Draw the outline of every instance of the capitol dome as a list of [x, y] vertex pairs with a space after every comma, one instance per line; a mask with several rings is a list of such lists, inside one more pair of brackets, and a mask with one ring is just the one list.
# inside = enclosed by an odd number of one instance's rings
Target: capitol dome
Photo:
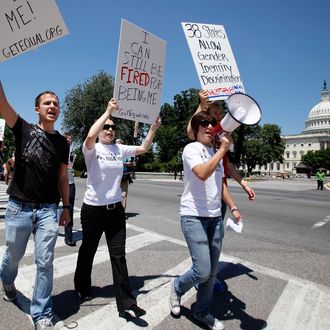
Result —
[[310, 111], [307, 119], [305, 122], [305, 128], [302, 134], [316, 134], [323, 133], [330, 134], [330, 104], [329, 93], [327, 87], [326, 81], [324, 81], [324, 85], [321, 94], [321, 98], [320, 102], [313, 107]]

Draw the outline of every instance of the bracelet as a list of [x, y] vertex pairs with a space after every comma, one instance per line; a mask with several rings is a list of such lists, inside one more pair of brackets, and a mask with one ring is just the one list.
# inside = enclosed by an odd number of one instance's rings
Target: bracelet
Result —
[[238, 211], [238, 208], [235, 206], [230, 209], [231, 212]]
[[72, 207], [69, 205], [63, 205], [62, 208], [65, 209], [69, 209]]

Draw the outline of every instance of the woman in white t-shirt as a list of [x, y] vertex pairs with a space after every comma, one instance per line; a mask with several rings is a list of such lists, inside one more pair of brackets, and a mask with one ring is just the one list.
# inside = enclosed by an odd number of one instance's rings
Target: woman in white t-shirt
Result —
[[191, 125], [196, 141], [189, 144], [185, 147], [182, 155], [185, 178], [184, 191], [181, 198], [180, 211], [181, 227], [189, 249], [193, 263], [190, 269], [172, 282], [170, 298], [170, 306], [172, 314], [180, 316], [180, 297], [193, 287], [198, 287], [196, 302], [193, 306], [193, 313], [194, 317], [212, 329], [224, 329], [223, 324], [212, 315], [209, 310], [221, 250], [224, 226], [221, 216], [221, 199], [223, 199], [231, 210], [236, 221], [240, 221], [241, 216], [222, 179], [224, 173], [223, 164], [223, 158], [232, 142], [231, 136], [227, 134], [221, 138], [221, 146], [215, 153], [212, 145], [213, 139], [212, 130], [217, 124], [216, 120], [208, 111], [203, 111], [194, 115], [191, 120]]
[[74, 280], [75, 288], [82, 301], [92, 300], [91, 287], [91, 276], [93, 261], [101, 236], [105, 232], [112, 267], [114, 286], [114, 290], [119, 316], [128, 319], [132, 317], [129, 311], [134, 311], [136, 318], [144, 315], [145, 311], [137, 306], [136, 298], [132, 295], [129, 284], [125, 253], [126, 228], [125, 211], [121, 202], [121, 190], [120, 185], [123, 172], [123, 159], [136, 156], [147, 152], [150, 148], [157, 129], [160, 125], [159, 117], [155, 124], [151, 125], [148, 135], [141, 146], [113, 144], [115, 138], [116, 126], [110, 117], [113, 111], [118, 110], [118, 105], [116, 100], [112, 98], [109, 102], [106, 111], [91, 127], [83, 145], [83, 152], [88, 173], [87, 180], [87, 186], [81, 211], [81, 220], [83, 235], [82, 243], [79, 250]]

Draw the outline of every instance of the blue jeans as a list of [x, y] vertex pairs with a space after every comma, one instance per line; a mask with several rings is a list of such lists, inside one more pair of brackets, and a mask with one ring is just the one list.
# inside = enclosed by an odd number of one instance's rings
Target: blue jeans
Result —
[[198, 285], [197, 297], [194, 312], [201, 314], [208, 314], [209, 306], [211, 302], [214, 284], [217, 273], [219, 260], [224, 232], [223, 222], [221, 217], [211, 217], [181, 216], [181, 227], [187, 243], [193, 263], [191, 268], [185, 273], [175, 280], [174, 285], [178, 295], [182, 295], [196, 285]]
[[24, 255], [29, 237], [33, 232], [35, 243], [35, 261], [37, 268], [35, 283], [30, 309], [31, 316], [35, 322], [45, 317], [52, 312], [52, 306], [51, 295], [53, 284], [53, 268], [54, 250], [58, 232], [57, 207], [57, 203], [22, 203], [10, 196], [5, 218], [6, 224], [6, 249], [0, 270], [0, 276], [2, 281], [6, 284], [13, 284], [18, 272], [18, 266], [20, 261]]

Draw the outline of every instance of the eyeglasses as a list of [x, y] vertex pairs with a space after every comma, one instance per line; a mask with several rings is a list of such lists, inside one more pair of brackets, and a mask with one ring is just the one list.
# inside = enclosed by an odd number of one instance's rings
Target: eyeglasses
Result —
[[116, 130], [116, 125], [112, 124], [113, 125], [107, 124], [106, 123], [103, 127], [103, 130], [109, 130], [111, 127], [112, 130]]
[[204, 128], [207, 128], [211, 123], [212, 127], [216, 127], [217, 126], [217, 122], [216, 119], [212, 119], [211, 121], [207, 120], [201, 120], [200, 122], [200, 126]]

